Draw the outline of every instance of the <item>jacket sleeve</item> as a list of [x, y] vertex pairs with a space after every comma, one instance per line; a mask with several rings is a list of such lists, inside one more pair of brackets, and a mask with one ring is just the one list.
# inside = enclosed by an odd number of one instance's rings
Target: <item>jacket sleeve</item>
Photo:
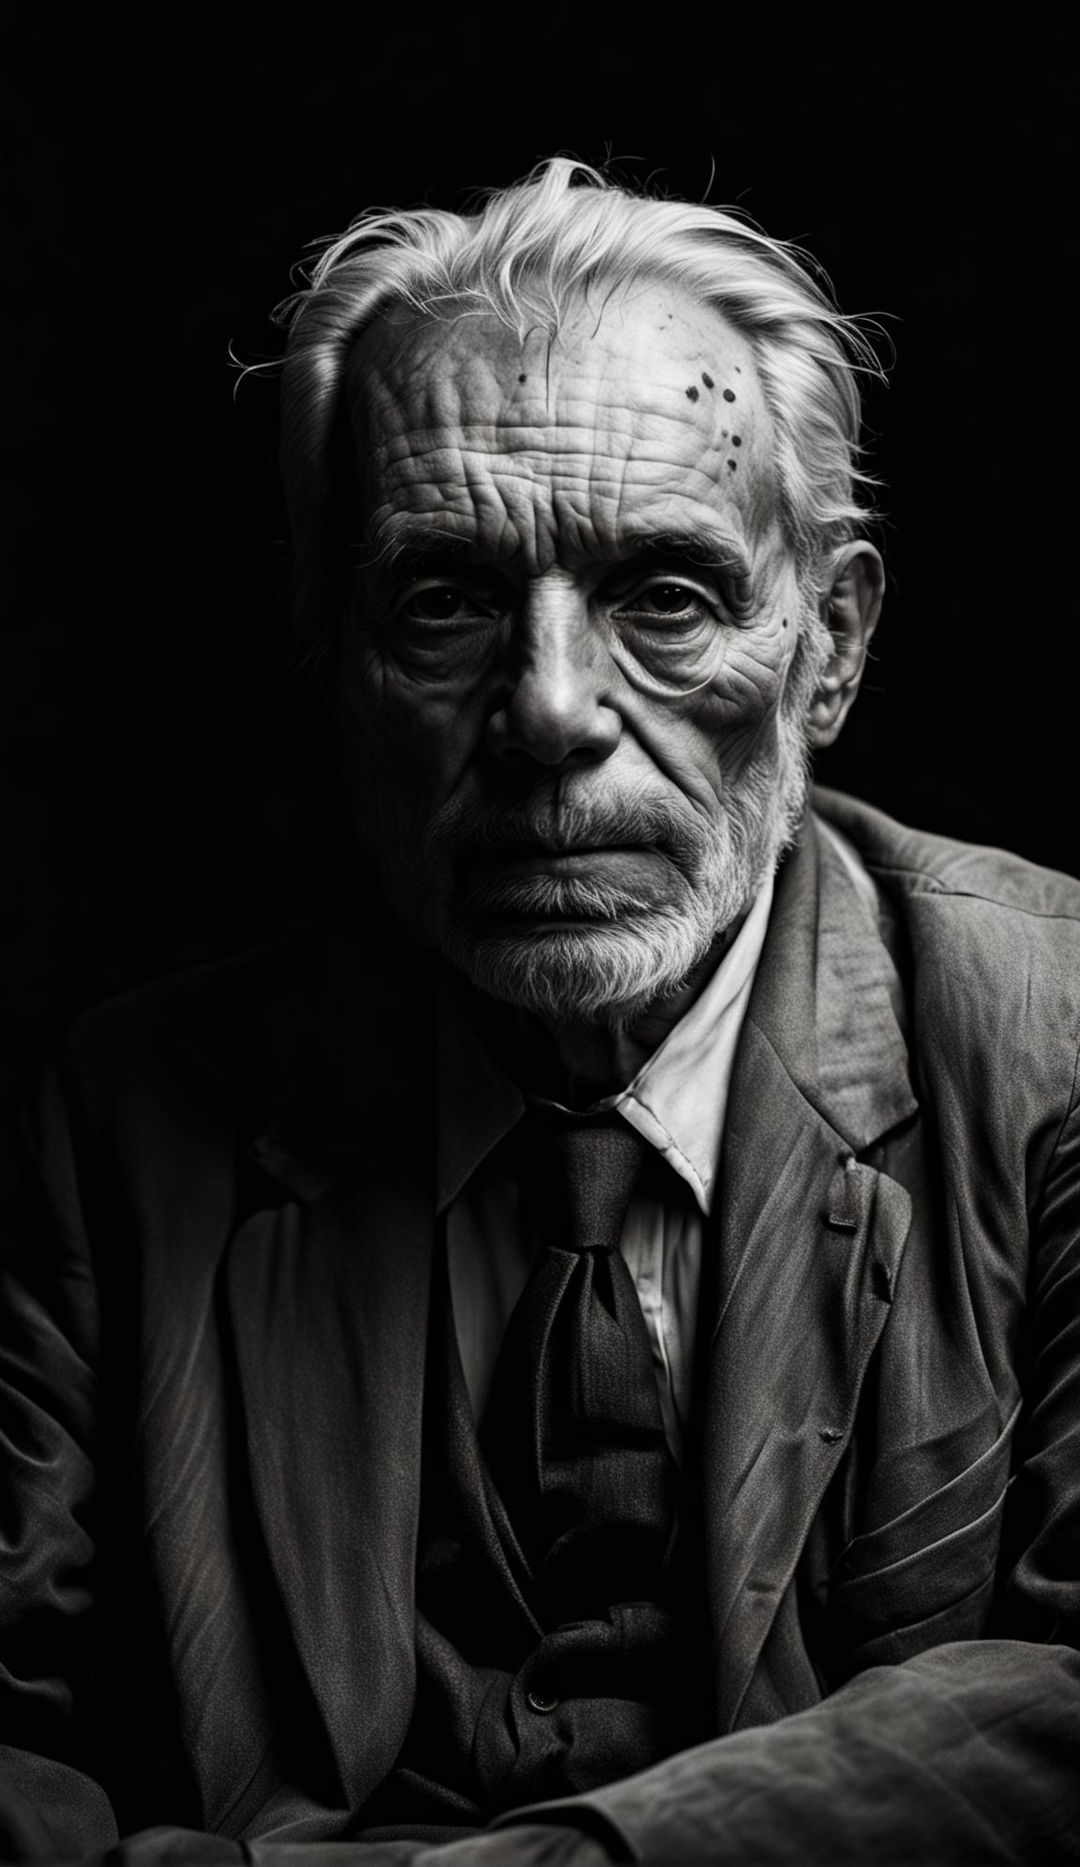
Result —
[[1044, 1864], [1080, 1861], [1080, 1113], [1074, 1090], [1033, 1219], [1028, 1319], [1020, 1369], [1024, 1396], [1006, 1512], [994, 1616], [986, 1638], [941, 1645], [896, 1665], [870, 1667], [808, 1711], [704, 1744], [575, 1802], [549, 1806], [549, 1818], [566, 1820], [584, 1804], [613, 1823], [631, 1860], [661, 1863], [773, 1864], [899, 1862]]
[[26, 1121], [25, 1174], [0, 1266], [0, 1451], [4, 1484], [0, 1497], [0, 1834], [6, 1859], [43, 1859], [105, 1845], [117, 1837], [113, 1814], [103, 1790], [77, 1767], [76, 1696], [85, 1657], [92, 1594], [97, 1313], [58, 1082], [50, 1073]]

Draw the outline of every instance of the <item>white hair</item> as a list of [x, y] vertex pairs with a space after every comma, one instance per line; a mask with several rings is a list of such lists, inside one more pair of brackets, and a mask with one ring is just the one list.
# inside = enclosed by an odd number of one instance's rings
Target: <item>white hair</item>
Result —
[[554, 337], [567, 306], [591, 292], [645, 279], [674, 284], [722, 313], [750, 342], [776, 437], [775, 467], [782, 520], [809, 610], [827, 585], [833, 556], [869, 516], [856, 496], [874, 481], [861, 467], [859, 374], [882, 372], [858, 322], [838, 312], [822, 275], [799, 249], [767, 236], [734, 210], [637, 194], [583, 164], [557, 156], [511, 187], [491, 193], [474, 212], [463, 214], [432, 208], [369, 212], [323, 248], [303, 288], [279, 309], [289, 328], [282, 389], [282, 467], [295, 555], [295, 652], [301, 660], [320, 661], [336, 633], [355, 535], [355, 447], [346, 421], [343, 389], [349, 353], [367, 324], [397, 306], [434, 318], [491, 313], [520, 336], [538, 325]]

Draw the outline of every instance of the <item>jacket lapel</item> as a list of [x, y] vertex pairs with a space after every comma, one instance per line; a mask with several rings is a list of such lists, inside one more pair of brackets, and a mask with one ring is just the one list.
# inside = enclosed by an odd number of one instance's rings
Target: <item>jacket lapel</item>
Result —
[[911, 1219], [911, 1198], [895, 1181], [856, 1158], [916, 1111], [894, 1008], [895, 977], [873, 919], [828, 837], [811, 818], [802, 842], [781, 873], [767, 941], [735, 1064], [721, 1161], [716, 1308], [706, 1376], [704, 1447], [706, 1557], [716, 1665], [718, 1729], [754, 1721], [754, 1673], [823, 1495], [850, 1438], [861, 1383], [887, 1314]]
[[[428, 1096], [429, 1062], [414, 1032], [417, 993], [404, 1010], [400, 1042], [409, 1062], [398, 1083], [384, 1076], [375, 1084], [377, 1110], [343, 1094], [336, 1127], [321, 1110], [316, 1145], [292, 1139], [300, 1130], [295, 1119], [276, 1119], [251, 1149], [264, 1195], [233, 1236], [226, 1266], [225, 1299], [241, 1402], [252, 1499], [292, 1639], [327, 1734], [347, 1806], [357, 1808], [391, 1766], [407, 1729], [414, 1692], [414, 1589], [423, 1391], [434, 1211]], [[362, 1026], [350, 1025], [357, 1052], [371, 1066]], [[376, 1068], [388, 1055], [385, 1044], [375, 1050]]]

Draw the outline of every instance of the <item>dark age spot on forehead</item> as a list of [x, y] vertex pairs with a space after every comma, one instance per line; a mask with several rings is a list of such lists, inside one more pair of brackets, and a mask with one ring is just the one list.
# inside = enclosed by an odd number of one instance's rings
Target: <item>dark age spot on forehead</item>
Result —
[[[367, 331], [350, 360], [350, 405], [363, 465], [365, 523], [375, 527], [399, 516], [445, 519], [454, 534], [482, 537], [485, 551], [498, 528], [499, 552], [541, 565], [592, 549], [593, 534], [605, 541], [631, 505], [650, 515], [673, 504], [730, 511], [732, 527], [757, 550], [780, 526], [769, 414], [742, 337], [723, 318], [689, 298], [679, 314], [641, 294], [612, 301], [598, 327], [594, 309], [574, 307], [545, 373], [543, 332], [518, 336], [482, 319], [420, 320], [401, 332]], [[740, 409], [745, 455], [729, 438], [734, 411], [722, 398], [724, 371], [734, 373], [738, 345], [746, 352], [749, 403]], [[700, 360], [705, 349], [717, 359], [712, 370]], [[702, 383], [703, 372], [715, 382], [711, 394]], [[726, 463], [737, 452], [737, 470]]]
[[703, 371], [701, 375], [701, 379], [704, 386], [711, 391], [714, 387], [714, 380], [707, 372]]
[[723, 397], [726, 402], [733, 403], [736, 399], [735, 393], [731, 389], [725, 388], [723, 392]]
[[696, 402], [699, 398], [699, 392], [696, 386], [692, 385], [685, 390], [687, 398], [692, 402]]

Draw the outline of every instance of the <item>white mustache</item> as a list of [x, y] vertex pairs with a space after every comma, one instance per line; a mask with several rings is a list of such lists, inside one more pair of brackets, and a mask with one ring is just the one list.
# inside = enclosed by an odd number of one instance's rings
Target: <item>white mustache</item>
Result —
[[706, 838], [696, 820], [672, 809], [667, 803], [645, 798], [604, 800], [595, 803], [548, 798], [509, 805], [497, 810], [486, 804], [448, 805], [433, 818], [424, 837], [425, 844], [438, 845], [448, 839], [477, 852], [492, 853], [525, 847], [539, 847], [555, 853], [599, 847], [654, 845], [675, 856], [700, 853]]

